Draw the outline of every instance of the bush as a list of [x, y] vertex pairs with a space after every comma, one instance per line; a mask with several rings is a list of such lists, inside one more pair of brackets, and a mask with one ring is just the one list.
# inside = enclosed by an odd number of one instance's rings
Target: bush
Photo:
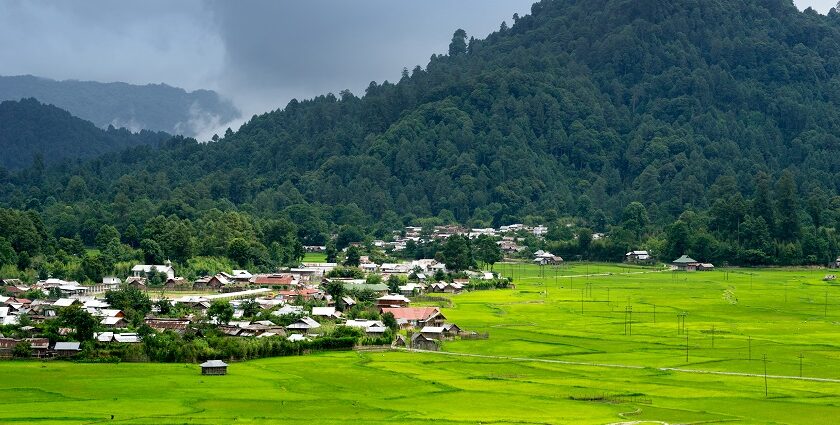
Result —
[[33, 352], [32, 351], [31, 345], [29, 341], [19, 341], [12, 350], [12, 354], [14, 358], [28, 358], [32, 357]]

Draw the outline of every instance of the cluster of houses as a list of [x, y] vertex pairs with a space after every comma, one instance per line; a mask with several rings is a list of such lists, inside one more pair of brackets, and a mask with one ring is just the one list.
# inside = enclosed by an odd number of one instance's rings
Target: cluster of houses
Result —
[[[108, 308], [110, 307], [105, 301], [94, 298], [60, 298], [56, 300], [34, 300], [5, 296], [0, 296], [0, 325], [19, 325], [24, 314], [31, 323], [21, 328], [24, 332], [34, 330], [34, 325], [57, 317], [59, 309], [72, 306], [77, 304], [99, 321], [100, 328], [107, 330], [94, 334], [94, 338], [101, 342], [122, 342], [126, 343], [139, 342], [139, 337], [134, 333], [116, 333], [112, 330], [127, 328], [124, 311]], [[0, 357], [9, 357], [17, 344], [25, 341], [29, 343], [33, 356], [41, 358], [48, 357], [59, 357], [75, 355], [80, 351], [80, 342], [58, 342], [51, 344], [47, 338], [32, 338], [16, 339], [0, 336]], [[64, 328], [58, 328], [59, 335], [70, 335], [74, 329]]]
[[[467, 228], [456, 225], [443, 225], [433, 227], [428, 234], [424, 234], [422, 227], [414, 226], [408, 226], [399, 232], [395, 232], [393, 241], [374, 240], [372, 245], [378, 248], [397, 252], [405, 250], [410, 240], [417, 244], [434, 240], [444, 240], [453, 235], [462, 235], [472, 239], [482, 235], [501, 238], [497, 243], [504, 252], [513, 254], [523, 252], [527, 248], [518, 244], [519, 237], [526, 233], [542, 239], [548, 231], [548, 227], [543, 225], [529, 226], [522, 224], [512, 224], [493, 228]], [[326, 251], [326, 246], [304, 246], [306, 252], [322, 252]]]
[[[206, 314], [215, 300], [227, 300], [234, 309], [233, 320], [226, 323], [212, 323], [224, 334], [231, 337], [285, 337], [292, 341], [300, 341], [320, 336], [325, 321], [336, 324], [362, 329], [368, 337], [381, 337], [388, 330], [381, 320], [347, 319], [341, 312], [359, 303], [349, 295], [335, 301], [324, 289], [327, 284], [339, 280], [348, 295], [361, 288], [376, 294], [375, 307], [381, 313], [392, 313], [400, 328], [409, 332], [410, 336], [397, 341], [398, 345], [421, 349], [435, 349], [438, 341], [459, 335], [461, 331], [455, 324], [447, 323], [437, 307], [411, 307], [409, 298], [425, 293], [459, 293], [465, 289], [470, 279], [457, 279], [451, 282], [435, 281], [432, 277], [438, 271], [445, 271], [445, 266], [430, 258], [401, 264], [364, 265], [373, 264], [365, 260], [363, 267], [366, 271], [379, 273], [386, 279], [391, 273], [411, 277], [393, 293], [386, 284], [369, 284], [363, 279], [345, 279], [324, 277], [337, 264], [323, 263], [306, 263], [282, 273], [252, 274], [245, 270], [233, 270], [199, 278], [188, 286], [193, 289], [212, 290], [217, 293], [205, 295], [187, 295], [168, 300], [173, 306], [184, 305], [189, 312], [201, 314], [175, 318], [153, 316], [159, 312], [156, 304], [152, 315], [144, 319], [145, 325], [158, 332], [171, 331], [182, 334], [196, 329], [194, 321]], [[112, 308], [100, 295], [109, 290], [115, 290], [125, 285], [146, 289], [155, 273], [166, 288], [178, 288], [185, 280], [177, 276], [171, 263], [160, 265], [135, 265], [124, 282], [114, 277], [106, 277], [102, 284], [86, 286], [57, 279], [47, 279], [28, 286], [16, 279], [0, 280], [6, 296], [0, 296], [0, 325], [19, 325], [24, 314], [33, 326], [57, 317], [60, 309], [77, 305], [99, 320], [99, 330], [93, 338], [100, 343], [131, 344], [141, 342], [141, 336], [130, 331], [125, 312]], [[50, 346], [48, 339], [34, 338], [17, 340], [0, 336], [0, 356], [9, 356], [17, 344], [27, 340], [32, 347], [33, 355], [41, 357], [74, 355], [80, 351], [79, 343], [56, 343]], [[250, 299], [273, 316], [291, 316], [292, 322], [280, 327], [272, 320], [249, 321], [244, 319], [244, 306]], [[495, 279], [494, 273], [474, 272], [474, 279]], [[22, 297], [28, 291], [40, 291], [42, 295], [32, 300]], [[61, 328], [59, 335], [72, 335], [73, 330]], [[28, 322], [25, 331], [35, 329]], [[320, 305], [307, 308], [303, 305]]]

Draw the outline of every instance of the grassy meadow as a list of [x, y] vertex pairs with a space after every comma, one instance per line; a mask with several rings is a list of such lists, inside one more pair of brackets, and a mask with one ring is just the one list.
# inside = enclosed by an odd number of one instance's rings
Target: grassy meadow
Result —
[[[395, 352], [332, 352], [231, 364], [228, 377], [202, 377], [196, 364], [76, 364], [65, 362], [0, 362], [0, 423], [88, 423], [111, 422], [134, 423], [431, 423], [442, 424], [645, 423], [709, 423], [836, 424], [840, 396], [840, 287], [822, 281], [826, 270], [750, 269], [689, 273], [599, 264], [575, 264], [556, 268], [527, 265], [496, 264], [496, 270], [515, 277], [516, 289], [452, 294], [453, 306], [444, 310], [445, 316], [465, 329], [490, 333], [490, 339], [444, 342], [443, 353]], [[685, 313], [685, 331], [677, 326], [680, 313]], [[798, 379], [801, 363], [804, 378], [829, 378], [825, 381]], [[764, 356], [768, 375], [765, 397]]]

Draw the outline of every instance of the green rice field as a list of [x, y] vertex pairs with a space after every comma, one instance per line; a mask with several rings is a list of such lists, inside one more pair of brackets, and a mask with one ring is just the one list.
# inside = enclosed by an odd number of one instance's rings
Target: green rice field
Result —
[[331, 352], [230, 364], [228, 376], [201, 376], [197, 365], [169, 364], [76, 364], [68, 362], [0, 362], [0, 423], [306, 423], [567, 424], [661, 423], [834, 424], [840, 415], [840, 287], [821, 278], [829, 271], [816, 269], [735, 269], [688, 273], [606, 264], [579, 264], [540, 268], [532, 265], [496, 264], [496, 270], [515, 277], [516, 289], [451, 294], [452, 307], [443, 310], [449, 320], [468, 330], [489, 333], [489, 339], [445, 342], [438, 353], [394, 351]]

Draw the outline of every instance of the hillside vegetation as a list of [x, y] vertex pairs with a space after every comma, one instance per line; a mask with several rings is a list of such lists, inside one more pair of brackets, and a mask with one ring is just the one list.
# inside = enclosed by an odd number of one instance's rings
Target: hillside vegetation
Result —
[[[141, 232], [146, 222], [159, 214], [191, 227], [224, 211], [236, 211], [252, 221], [281, 216], [296, 225], [303, 243], [323, 243], [329, 234], [350, 226], [380, 238], [410, 222], [455, 222], [479, 227], [517, 222], [574, 225], [575, 234], [555, 232], [545, 245], [563, 254], [594, 258], [592, 247], [573, 238], [585, 229], [609, 234], [604, 252], [621, 253], [630, 248], [647, 247], [665, 258], [684, 253], [707, 260], [747, 264], [824, 263], [838, 254], [836, 230], [840, 216], [840, 154], [840, 15], [798, 11], [790, 0], [586, 0], [544, 0], [534, 5], [530, 16], [518, 16], [482, 41], [456, 30], [447, 55], [433, 55], [427, 66], [406, 70], [398, 82], [371, 83], [362, 98], [347, 91], [289, 103], [285, 108], [255, 117], [242, 128], [206, 145], [184, 137], [173, 139], [160, 149], [143, 147], [35, 176], [31, 170], [5, 179], [0, 195], [7, 206], [39, 210], [48, 228], [66, 235], [86, 233], [84, 222], [115, 225], [121, 233], [132, 225]], [[73, 200], [67, 186], [82, 179], [89, 195]]]
[[0, 157], [0, 166], [11, 168], [30, 166], [37, 168], [57, 163], [65, 159], [74, 159], [89, 158], [139, 145], [155, 145], [170, 138], [167, 133], [144, 131], [134, 133], [122, 128], [109, 127], [106, 131], [98, 128], [90, 122], [75, 117], [66, 111], [51, 105], [42, 104], [35, 99], [30, 98], [17, 101], [5, 101], [0, 104], [0, 149], [3, 153]]

